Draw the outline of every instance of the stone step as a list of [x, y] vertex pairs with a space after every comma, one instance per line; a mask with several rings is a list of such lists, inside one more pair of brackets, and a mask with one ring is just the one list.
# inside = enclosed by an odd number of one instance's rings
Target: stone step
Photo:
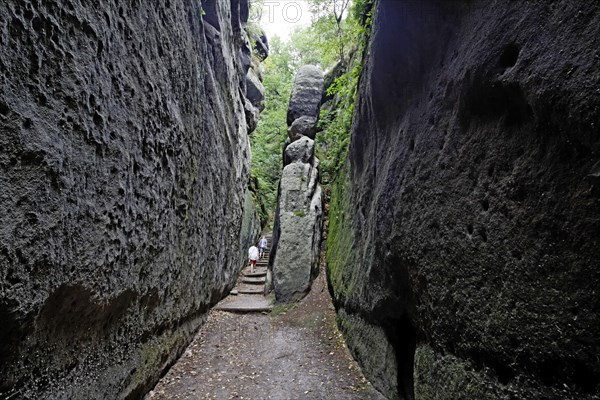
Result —
[[243, 282], [241, 283], [245, 283], [257, 285], [265, 284], [266, 280], [267, 279], [263, 276], [264, 277], [243, 277], [241, 281]]
[[248, 294], [239, 294], [236, 296], [230, 296], [218, 303], [215, 307], [215, 309], [224, 311], [244, 313], [270, 311], [272, 310], [272, 306], [266, 297]]
[[243, 276], [248, 277], [259, 277], [266, 276], [267, 272], [266, 269], [262, 270], [258, 270], [258, 269], [253, 273], [252, 273], [249, 271], [245, 271], [243, 272]]
[[[267, 267], [265, 266], [256, 266], [255, 268], [255, 272], [267, 272]], [[243, 275], [250, 273], [250, 267], [248, 266], [243, 269], [242, 272]]]
[[260, 285], [245, 285], [243, 286], [239, 286], [237, 290], [238, 294], [244, 294], [263, 295], [264, 293], [264, 287]]

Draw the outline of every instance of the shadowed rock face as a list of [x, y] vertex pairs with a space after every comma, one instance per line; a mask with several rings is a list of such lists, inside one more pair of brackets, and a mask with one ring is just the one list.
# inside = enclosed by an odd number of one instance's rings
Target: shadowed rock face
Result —
[[362, 78], [353, 130], [347, 179], [338, 180], [330, 215], [333, 228], [328, 240], [328, 269], [341, 324], [351, 348], [373, 383], [392, 399], [592, 399], [600, 395], [599, 265], [600, 231], [600, 182], [597, 177], [600, 158], [600, 98], [597, 84], [600, 80], [600, 6], [596, 3], [567, 1], [518, 3], [507, 1], [485, 2], [409, 1], [378, 1], [373, 32]]
[[0, 397], [31, 398], [140, 398], [189, 341], [207, 311], [233, 285], [239, 263], [240, 229], [248, 171], [249, 151], [243, 96], [249, 57], [242, 27], [248, 12], [237, 2], [203, 1], [205, 21], [199, 3], [174, 0], [163, 2], [101, 2], [92, 3], [9, 1], [0, 3], [0, 252]]

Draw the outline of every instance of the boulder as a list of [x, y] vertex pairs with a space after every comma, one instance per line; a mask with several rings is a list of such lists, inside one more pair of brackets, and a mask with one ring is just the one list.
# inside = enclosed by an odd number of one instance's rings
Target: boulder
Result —
[[308, 116], [303, 116], [296, 119], [288, 129], [288, 135], [291, 140], [294, 141], [299, 139], [303, 136], [309, 137], [310, 139], [314, 139], [316, 135], [318, 128], [317, 129], [318, 122], [316, 118]]
[[258, 123], [260, 113], [259, 109], [252, 104], [248, 98], [244, 98], [244, 109], [247, 127], [248, 134], [253, 132], [256, 128]]
[[254, 47], [259, 58], [262, 61], [268, 57], [269, 53], [269, 46], [267, 37], [263, 30], [259, 36], [255, 36], [254, 41]]
[[303, 65], [297, 72], [289, 103], [287, 115], [287, 123], [290, 127], [295, 120], [303, 116], [311, 117], [318, 120], [324, 82], [324, 74], [318, 67], [310, 65]]
[[249, 101], [257, 108], [261, 111], [264, 109], [265, 90], [263, 86], [257, 73], [254, 68], [250, 68], [246, 75], [246, 96]]
[[314, 153], [314, 141], [307, 137], [302, 137], [287, 146], [284, 152], [284, 166], [294, 162], [299, 162], [307, 164], [311, 163], [312, 158]]
[[318, 259], [321, 227], [322, 205], [321, 189], [318, 183], [318, 160], [314, 159], [314, 165], [298, 162], [291, 163], [284, 168], [280, 184], [280, 193], [278, 213], [278, 235], [277, 248], [272, 266], [273, 282], [277, 302], [287, 303], [295, 301], [304, 296], [310, 288], [312, 280], [318, 270]]

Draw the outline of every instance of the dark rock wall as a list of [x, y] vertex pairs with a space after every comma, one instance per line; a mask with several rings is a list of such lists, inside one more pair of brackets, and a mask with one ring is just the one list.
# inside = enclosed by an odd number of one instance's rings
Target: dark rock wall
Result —
[[0, 398], [140, 398], [189, 341], [210, 307], [233, 285], [239, 265], [240, 229], [248, 173], [249, 147], [243, 106], [244, 78], [249, 65], [249, 53], [240, 15], [247, 15], [236, 0], [200, 2], [181, 0], [154, 2], [107, 0], [87, 3], [71, 2], [6, 1], [0, 3], [0, 366]]
[[587, 1], [471, 2], [382, 0], [376, 3], [373, 33], [362, 76], [353, 129], [348, 174], [338, 180], [333, 192], [328, 249], [328, 271], [341, 325], [351, 349], [373, 383], [390, 398], [419, 399], [591, 399], [600, 396], [600, 294], [600, 90], [600, 3]]

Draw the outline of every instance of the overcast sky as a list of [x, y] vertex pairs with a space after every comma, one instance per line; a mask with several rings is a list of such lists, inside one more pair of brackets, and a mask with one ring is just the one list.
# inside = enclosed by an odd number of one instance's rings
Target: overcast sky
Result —
[[275, 35], [280, 36], [284, 41], [288, 39], [290, 34], [296, 26], [306, 26], [310, 24], [310, 14], [307, 2], [302, 0], [265, 0], [260, 25], [265, 31], [269, 40]]

